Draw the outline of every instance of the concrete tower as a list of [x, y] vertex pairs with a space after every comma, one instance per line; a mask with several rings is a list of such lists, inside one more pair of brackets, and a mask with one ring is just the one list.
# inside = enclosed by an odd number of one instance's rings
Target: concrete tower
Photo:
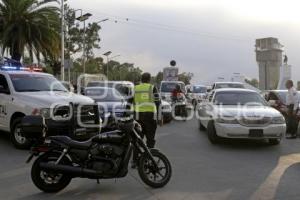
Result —
[[258, 39], [257, 38], [255, 48], [256, 46], [256, 60], [258, 64], [259, 68], [259, 88], [262, 90], [276, 89], [278, 85], [279, 81], [280, 72], [280, 68], [282, 65], [282, 57], [283, 47], [279, 42], [277, 38], [264, 38], [262, 39]]

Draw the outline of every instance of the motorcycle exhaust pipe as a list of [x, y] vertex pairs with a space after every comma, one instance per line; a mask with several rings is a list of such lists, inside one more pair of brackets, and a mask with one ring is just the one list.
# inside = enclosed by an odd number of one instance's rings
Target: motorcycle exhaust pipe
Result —
[[40, 163], [40, 168], [44, 170], [49, 170], [54, 171], [56, 172], [70, 175], [74, 177], [90, 178], [94, 178], [101, 177], [102, 174], [104, 174], [100, 171], [93, 170], [84, 168], [76, 167], [67, 165], [63, 165], [51, 163], [42, 163], [44, 162]]

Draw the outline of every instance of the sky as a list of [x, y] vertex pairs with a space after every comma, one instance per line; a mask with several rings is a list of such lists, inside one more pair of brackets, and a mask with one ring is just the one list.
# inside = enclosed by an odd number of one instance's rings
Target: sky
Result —
[[292, 66], [293, 79], [300, 80], [300, 58], [299, 53], [300, 41], [299, 37], [300, 33], [300, 0], [287, 0], [283, 1], [273, 0], [167, 0], [68, 0], [67, 2], [72, 8], [77, 9], [81, 8], [85, 12], [89, 12], [93, 14], [89, 22], [96, 22], [106, 18], [111, 20], [101, 23], [101, 49], [94, 51], [99, 56], [108, 51], [112, 51], [113, 55], [122, 55], [116, 58], [117, 61], [133, 63], [144, 71], [148, 71], [154, 75], [165, 67], [169, 65], [170, 60], [176, 60], [180, 72], [194, 72], [193, 83], [210, 83], [221, 77], [229, 80], [233, 73], [239, 73], [250, 78], [258, 78], [258, 68], [255, 58], [255, 38], [274, 37], [278, 38], [289, 58], [289, 62]]

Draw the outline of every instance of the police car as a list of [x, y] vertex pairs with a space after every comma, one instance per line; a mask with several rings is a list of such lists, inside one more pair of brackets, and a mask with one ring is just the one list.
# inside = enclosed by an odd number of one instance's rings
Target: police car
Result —
[[20, 127], [22, 118], [26, 115], [37, 115], [49, 113], [50, 107], [56, 104], [68, 104], [71, 102], [78, 104], [91, 104], [95, 102], [91, 98], [71, 93], [53, 76], [47, 73], [35, 72], [34, 70], [22, 67], [22, 65], [7, 59], [6, 61], [0, 64], [0, 131], [9, 132], [12, 143], [14, 144], [16, 148], [27, 148], [31, 143], [22, 135]]

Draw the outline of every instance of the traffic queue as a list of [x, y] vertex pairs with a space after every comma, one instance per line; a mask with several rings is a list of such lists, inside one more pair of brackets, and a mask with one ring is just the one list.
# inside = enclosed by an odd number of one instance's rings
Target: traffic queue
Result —
[[150, 73], [143, 73], [140, 85], [136, 85], [127, 81], [112, 81], [98, 80], [87, 81], [83, 86], [77, 87], [77, 94], [73, 92], [74, 88], [63, 82], [58, 81], [54, 76], [17, 65], [14, 61], [7, 59], [0, 67], [0, 130], [10, 133], [11, 140], [16, 148], [25, 149], [31, 148], [31, 154], [27, 161], [31, 161], [33, 157], [37, 157], [32, 166], [32, 179], [35, 185], [44, 192], [57, 192], [65, 188], [73, 178], [77, 177], [94, 179], [121, 178], [127, 175], [131, 156], [132, 158], [131, 168], [137, 168], [140, 176], [144, 183], [154, 188], [163, 187], [170, 181], [172, 172], [171, 164], [166, 156], [160, 151], [155, 148], [155, 134], [158, 120], [161, 125], [172, 120], [179, 120], [184, 121], [195, 116], [200, 130], [206, 131], [209, 141], [213, 144], [220, 143], [223, 138], [236, 139], [266, 140], [273, 145], [278, 145], [287, 131], [294, 136], [298, 125], [297, 120], [294, 116], [298, 113], [299, 101], [298, 92], [293, 89], [292, 81], [287, 83], [288, 91], [267, 91], [262, 93], [246, 88], [245, 83], [233, 82], [215, 82], [211, 88], [200, 84], [186, 85], [180, 81], [162, 81], [158, 88], [150, 83], [151, 77]]

